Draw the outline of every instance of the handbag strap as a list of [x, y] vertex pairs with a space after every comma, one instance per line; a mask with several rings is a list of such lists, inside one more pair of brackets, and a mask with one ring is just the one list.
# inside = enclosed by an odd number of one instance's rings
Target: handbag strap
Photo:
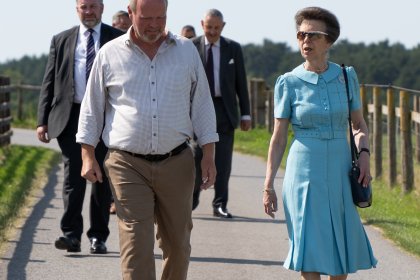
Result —
[[352, 161], [355, 165], [357, 162], [358, 156], [353, 133], [352, 131], [351, 120], [351, 116], [350, 97], [349, 92], [348, 77], [346, 69], [344, 64], [342, 64], [341, 67], [343, 72], [345, 83], [346, 91], [348, 102], [348, 113], [349, 111], [348, 119], [349, 127], [350, 141], [351, 151]]

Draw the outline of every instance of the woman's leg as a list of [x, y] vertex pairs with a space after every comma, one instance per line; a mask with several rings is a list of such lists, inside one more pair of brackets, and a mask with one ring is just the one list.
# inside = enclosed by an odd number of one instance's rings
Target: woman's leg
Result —
[[318, 280], [322, 279], [320, 277], [320, 273], [314, 272], [301, 272], [301, 279], [304, 280]]
[[330, 275], [328, 279], [331, 280], [346, 280], [347, 278], [347, 274], [343, 275], [331, 276]]

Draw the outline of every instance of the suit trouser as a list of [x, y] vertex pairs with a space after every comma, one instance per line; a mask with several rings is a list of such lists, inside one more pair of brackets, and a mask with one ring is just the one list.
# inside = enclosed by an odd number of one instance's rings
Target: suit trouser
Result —
[[[75, 136], [77, 132], [80, 109], [80, 104], [73, 104], [70, 117], [67, 125], [61, 134], [57, 138], [58, 143], [62, 152], [62, 158], [64, 165], [63, 199], [64, 205], [64, 212], [61, 221], [61, 230], [65, 236], [76, 238], [80, 241], [83, 231], [83, 222], [82, 211], [86, 188], [86, 180], [81, 175], [82, 162], [81, 155], [81, 145], [77, 143]], [[108, 229], [110, 200], [111, 194], [107, 177], [103, 175], [104, 178], [103, 183], [96, 183], [92, 184], [90, 199], [90, 227], [87, 232], [88, 239], [94, 237], [105, 242], [110, 233]], [[101, 139], [95, 151], [95, 155], [103, 170], [102, 165], [107, 149]]]
[[119, 226], [121, 263], [123, 279], [136, 280], [156, 280], [155, 269], [154, 242], [154, 222], [157, 226], [156, 238], [163, 253], [163, 270], [161, 279], [170, 280], [180, 280], [187, 279], [187, 274], [191, 249], [190, 242], [190, 236], [192, 228], [191, 205], [195, 171], [192, 149], [187, 148], [178, 155], [156, 162], [151, 162], [131, 155], [123, 151], [110, 149], [105, 161], [105, 169], [109, 178], [114, 198]]
[[[228, 198], [228, 186], [231, 173], [234, 139], [234, 129], [228, 117], [223, 103], [222, 98], [213, 98], [217, 121], [217, 132], [219, 135], [219, 141], [215, 143], [215, 164], [217, 171], [216, 180], [214, 185], [215, 193], [212, 205], [215, 210], [219, 207], [226, 211]], [[197, 173], [194, 190], [194, 199], [198, 200], [199, 198], [201, 182], [201, 168], [202, 150], [197, 144], [195, 150], [195, 161]]]

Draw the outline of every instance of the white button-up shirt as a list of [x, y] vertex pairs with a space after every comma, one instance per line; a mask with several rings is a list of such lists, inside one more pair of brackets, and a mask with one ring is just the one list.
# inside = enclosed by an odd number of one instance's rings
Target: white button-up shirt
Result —
[[167, 39], [161, 44], [155, 57], [151, 60], [130, 38], [131, 30], [125, 34], [109, 42], [100, 49], [96, 56], [92, 69], [85, 96], [81, 106], [78, 131], [76, 138], [77, 142], [96, 146], [102, 133], [103, 140], [108, 147], [142, 154], [164, 154], [196, 135], [198, 144], [202, 145], [219, 141], [216, 131], [216, 118], [205, 72], [197, 50], [190, 40], [168, 33]]
[[[74, 76], [75, 86], [75, 90], [74, 103], [81, 103], [82, 100], [85, 93], [86, 85], [86, 63], [87, 43], [89, 35], [88, 28], [81, 24], [79, 28], [79, 32], [75, 51]], [[92, 34], [94, 39], [95, 47], [95, 53], [97, 53], [100, 47], [100, 37], [101, 23], [92, 28], [94, 31]]]

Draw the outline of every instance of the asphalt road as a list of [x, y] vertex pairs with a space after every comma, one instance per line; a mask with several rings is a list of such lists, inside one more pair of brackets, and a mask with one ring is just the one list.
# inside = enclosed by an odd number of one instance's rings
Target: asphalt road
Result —
[[[213, 217], [211, 211], [212, 189], [202, 193], [200, 206], [193, 212], [192, 252], [188, 280], [257, 280], [274, 279], [278, 280], [299, 279], [299, 273], [286, 270], [282, 266], [288, 250], [287, 232], [281, 205], [280, 211], [273, 220], [264, 214], [261, 200], [262, 196], [261, 192], [265, 171], [265, 162], [257, 157], [234, 153], [233, 169], [230, 185], [229, 211], [236, 217], [231, 220], [223, 220]], [[110, 223], [111, 234], [107, 243], [109, 254], [103, 255], [91, 255], [88, 250], [89, 242], [86, 236], [82, 241], [82, 253], [72, 254], [54, 249], [54, 241], [60, 234], [59, 223], [63, 207], [61, 197], [62, 179], [62, 168], [60, 164], [51, 174], [47, 185], [42, 189], [32, 194], [33, 200], [21, 225], [16, 226], [15, 234], [8, 240], [6, 251], [0, 258], [0, 280], [21, 280], [120, 279], [118, 235], [116, 216], [112, 216]], [[349, 275], [348, 279], [391, 280], [420, 279], [420, 259], [405, 253], [383, 237], [379, 231], [370, 226], [365, 226], [375, 254], [379, 261], [377, 268]], [[45, 146], [57, 149], [56, 142], [46, 145], [37, 142], [34, 131], [15, 129], [12, 144], [35, 145]], [[157, 279], [160, 279], [161, 267], [161, 251], [156, 246], [155, 251]], [[277, 190], [279, 194], [282, 180], [282, 171], [276, 181]]]

